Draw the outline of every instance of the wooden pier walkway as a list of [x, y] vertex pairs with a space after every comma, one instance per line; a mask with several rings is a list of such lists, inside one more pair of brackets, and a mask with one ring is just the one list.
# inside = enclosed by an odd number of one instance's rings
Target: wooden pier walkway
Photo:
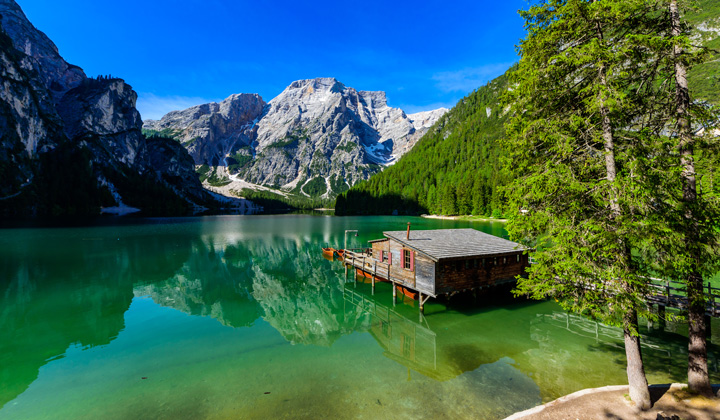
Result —
[[437, 297], [435, 294], [425, 289], [413, 279], [409, 280], [406, 278], [394, 275], [391, 264], [379, 261], [372, 256], [371, 249], [367, 248], [360, 248], [358, 249], [346, 249], [344, 252], [344, 264], [348, 267], [352, 267], [359, 270], [372, 281], [374, 291], [375, 281], [385, 281], [393, 283], [393, 298], [397, 298], [397, 292], [399, 286], [407, 290], [417, 292], [421, 310], [430, 297]]
[[[659, 308], [664, 307], [684, 310], [688, 310], [688, 299], [686, 294], [684, 285], [682, 283], [655, 278], [649, 278], [650, 282], [651, 293], [645, 297], [648, 305], [658, 305]], [[713, 285], [709, 282], [703, 287], [706, 301], [706, 316], [715, 317], [720, 317], [720, 288], [711, 287]]]

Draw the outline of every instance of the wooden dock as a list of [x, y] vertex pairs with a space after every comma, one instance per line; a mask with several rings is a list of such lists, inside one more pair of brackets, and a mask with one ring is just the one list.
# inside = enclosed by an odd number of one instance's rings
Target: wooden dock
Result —
[[344, 264], [348, 267], [352, 267], [359, 270], [367, 275], [371, 278], [373, 289], [376, 281], [384, 281], [393, 283], [393, 298], [397, 297], [398, 286], [418, 292], [420, 304], [421, 308], [430, 297], [437, 297], [430, 291], [423, 288], [413, 278], [412, 282], [405, 277], [401, 277], [394, 274], [391, 264], [379, 261], [373, 258], [371, 248], [358, 248], [356, 249], [347, 249], [344, 253]]
[[[651, 291], [646, 297], [646, 302], [650, 305], [658, 305], [658, 309], [665, 308], [673, 308], [683, 310], [687, 310], [689, 306], [684, 286], [682, 283], [655, 278], [648, 278]], [[703, 287], [706, 301], [706, 316], [713, 317], [720, 317], [720, 288], [713, 287], [709, 281], [706, 286]]]

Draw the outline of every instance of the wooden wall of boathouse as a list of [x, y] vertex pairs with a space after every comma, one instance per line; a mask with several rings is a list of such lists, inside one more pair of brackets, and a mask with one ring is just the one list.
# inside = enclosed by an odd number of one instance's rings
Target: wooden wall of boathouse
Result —
[[439, 274], [436, 279], [435, 292], [441, 294], [490, 286], [512, 280], [517, 276], [525, 273], [525, 269], [529, 266], [528, 256], [518, 253], [504, 256], [463, 259], [440, 261], [439, 266]]
[[[372, 255], [375, 260], [382, 261], [382, 252], [388, 252], [392, 255], [391, 260], [391, 275], [393, 279], [401, 281], [417, 290], [435, 295], [435, 277], [437, 270], [437, 263], [432, 260], [428, 257], [422, 254], [404, 246], [398, 242], [391, 239], [387, 240], [374, 242], [372, 244]], [[414, 266], [412, 270], [406, 269], [403, 265], [402, 249], [407, 249], [414, 254]]]

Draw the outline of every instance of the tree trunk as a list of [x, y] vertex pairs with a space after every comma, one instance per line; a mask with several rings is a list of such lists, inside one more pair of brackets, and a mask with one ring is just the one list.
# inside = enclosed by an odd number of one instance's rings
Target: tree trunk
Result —
[[[697, 263], [699, 258], [696, 252], [699, 240], [699, 226], [694, 210], [698, 200], [697, 195], [695, 166], [693, 157], [694, 141], [692, 130], [688, 114], [690, 99], [687, 78], [687, 68], [682, 59], [683, 50], [681, 46], [675, 45], [673, 49], [673, 55], [675, 63], [676, 98], [676, 108], [679, 144], [679, 151], [681, 156], [683, 192], [682, 199], [685, 205], [685, 228], [686, 248], [690, 253], [689, 257]], [[688, 316], [689, 324], [688, 385], [690, 390], [705, 395], [712, 395], [707, 366], [707, 347], [705, 333], [706, 328], [704, 316], [706, 303], [702, 288], [703, 279], [695, 266], [687, 275], [686, 281], [689, 304]], [[676, 0], [670, 0], [670, 12], [673, 36], [678, 36], [682, 34], [679, 10]]]
[[637, 329], [638, 323], [636, 311], [631, 309], [624, 314], [623, 324], [625, 348], [627, 363], [627, 374], [629, 385], [629, 393], [631, 399], [640, 410], [649, 410], [652, 406], [650, 397], [648, 384], [645, 373], [640, 344], [640, 338], [637, 334]]
[[[625, 348], [627, 363], [627, 374], [631, 399], [640, 410], [649, 410], [652, 406], [647, 379], [645, 375], [638, 332], [637, 311], [633, 308], [627, 308], [623, 320]], [[604, 143], [606, 178], [610, 185], [610, 208], [612, 212], [612, 217], [617, 220], [621, 215], [621, 208], [619, 202], [618, 192], [614, 184], [617, 174], [616, 161], [614, 151], [614, 133], [608, 109], [602, 91], [599, 95], [599, 108], [602, 119], [602, 135]], [[600, 61], [598, 74], [601, 85], [607, 88], [606, 68], [604, 63]], [[623, 278], [621, 286], [627, 293], [633, 293], [632, 285]], [[629, 269], [631, 262], [630, 250], [623, 245], [624, 256]], [[597, 37], [602, 40], [603, 36], [601, 25], [596, 23]]]

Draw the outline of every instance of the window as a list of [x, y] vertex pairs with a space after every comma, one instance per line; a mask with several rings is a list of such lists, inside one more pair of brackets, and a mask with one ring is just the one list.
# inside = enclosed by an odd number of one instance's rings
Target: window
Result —
[[406, 270], [414, 271], [414, 252], [410, 250], [406, 249], [402, 249], [402, 260], [403, 268], [408, 269]]
[[385, 263], [389, 263], [389, 252], [385, 251], [381, 251], [381, 261]]
[[515, 257], [517, 257], [517, 261], [515, 262], [520, 262], [521, 260], [521, 255], [519, 254]]
[[470, 262], [471, 264], [470, 260], [465, 260], [465, 269], [469, 269], [470, 267]]

